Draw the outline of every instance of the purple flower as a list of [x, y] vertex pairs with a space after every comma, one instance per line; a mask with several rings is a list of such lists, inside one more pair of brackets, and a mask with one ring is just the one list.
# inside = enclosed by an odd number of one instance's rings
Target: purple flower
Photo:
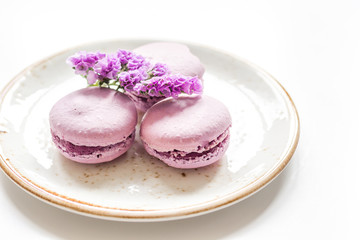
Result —
[[131, 58], [132, 58], [134, 54], [132, 52], [125, 50], [119, 49], [117, 52], [117, 56], [119, 60], [122, 65], [126, 65]]
[[144, 68], [149, 66], [150, 64], [144, 57], [140, 55], [136, 55], [134, 54], [129, 60], [127, 64], [127, 68], [130, 70], [136, 70], [144, 67]]
[[162, 76], [170, 73], [168, 66], [165, 64], [160, 63], [156, 63], [152, 70], [152, 75], [155, 76]]
[[118, 77], [118, 80], [121, 87], [122, 87], [127, 91], [132, 90], [133, 86], [134, 88], [135, 83], [133, 77], [132, 79], [129, 72], [121, 72]]
[[193, 77], [191, 80], [191, 85], [190, 89], [192, 90], [192, 93], [199, 94], [201, 94], [203, 90], [203, 85], [201, 80], [196, 77]]
[[99, 52], [95, 53], [97, 60], [104, 59], [102, 58], [106, 57], [106, 54], [104, 53], [102, 53], [98, 51]]
[[178, 75], [167, 75], [160, 77], [154, 77], [150, 79], [137, 83], [133, 88], [136, 93], [140, 95], [140, 94], [158, 97], [164, 96], [167, 97], [173, 96], [171, 97], [177, 98], [179, 94], [184, 93], [191, 95], [192, 94], [200, 94], [202, 91], [202, 85], [201, 80], [196, 77], [186, 77]]
[[99, 52], [95, 53], [90, 53], [92, 52], [87, 53], [86, 51], [80, 51], [69, 57], [66, 61], [66, 63], [70, 65], [75, 69], [75, 73], [81, 75], [85, 76], [86, 75], [88, 70], [94, 66], [97, 62], [99, 60], [105, 57], [105, 54], [103, 54]]
[[121, 85], [124, 86], [128, 83], [131, 82], [132, 82], [130, 75], [130, 73], [128, 72], [122, 72], [118, 75], [118, 79]]
[[119, 84], [126, 90], [124, 91], [132, 91], [134, 86], [147, 78], [148, 76], [147, 72], [143, 69], [137, 69], [139, 70], [135, 70], [126, 72], [121, 72], [118, 77]]
[[120, 71], [121, 65], [117, 56], [113, 54], [110, 54], [104, 58], [100, 60], [95, 64], [93, 68], [95, 73], [96, 73], [100, 76], [99, 77], [98, 79], [102, 81], [102, 80], [107, 79], [111, 80], [112, 79], [116, 79], [118, 72]]
[[90, 65], [87, 63], [82, 61], [78, 63], [77, 63], [75, 67], [74, 66], [75, 70], [75, 74], [83, 75], [87, 75], [86, 74], [88, 70], [91, 65]]
[[136, 83], [144, 80], [148, 78], [148, 75], [145, 69], [143, 68], [141, 68], [136, 70], [130, 71], [129, 71], [131, 79], [132, 77]]
[[97, 74], [93, 71], [89, 71], [87, 77], [86, 76], [89, 85], [95, 84], [98, 79], [99, 81], [99, 75]]

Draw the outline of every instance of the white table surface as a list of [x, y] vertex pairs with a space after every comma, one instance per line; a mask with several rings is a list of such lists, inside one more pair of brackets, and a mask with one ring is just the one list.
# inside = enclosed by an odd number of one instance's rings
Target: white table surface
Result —
[[267, 187], [253, 196], [228, 208], [202, 216], [176, 221], [152, 223], [130, 223], [105, 221], [77, 215], [53, 207], [30, 196], [10, 181], [4, 174], [0, 172], [0, 239], [173, 239], [360, 239], [360, 150], [360, 73], [360, 1], [226, 1], [197, 1], [193, 0], [171, 1], [102, 1], [0, 1], [0, 88], [25, 67], [36, 61], [68, 47], [91, 41], [121, 38], [148, 38], [190, 41], [215, 47], [235, 54], [251, 61], [268, 71], [282, 83], [291, 95], [298, 109], [301, 122], [301, 134], [298, 149], [285, 171]]

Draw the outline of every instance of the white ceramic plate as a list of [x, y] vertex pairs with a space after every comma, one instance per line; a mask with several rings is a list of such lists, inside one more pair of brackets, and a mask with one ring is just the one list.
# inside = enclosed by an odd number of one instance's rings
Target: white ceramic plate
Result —
[[207, 47], [187, 44], [193, 53], [200, 58], [207, 70], [204, 76], [205, 94], [210, 95], [224, 102], [230, 110], [233, 120], [230, 146], [222, 160], [208, 167], [190, 170], [180, 170], [169, 167], [158, 160], [146, 154], [137, 135], [135, 145], [125, 155], [111, 162], [94, 165], [79, 164], [63, 158], [52, 143], [49, 129], [48, 114], [53, 104], [65, 94], [86, 86], [86, 80], [75, 75], [70, 67], [65, 64], [65, 58], [79, 50], [112, 52], [120, 48], [132, 49], [149, 41], [137, 41], [123, 40], [88, 44], [61, 52], [27, 68], [12, 80], [0, 94], [0, 164], [5, 173], [23, 189], [42, 200], [55, 206], [74, 212], [94, 217], [126, 221], [158, 221], [183, 218], [202, 214], [213, 211], [237, 202], [249, 196], [262, 188], [278, 175], [288, 163], [296, 148], [299, 136], [299, 120], [294, 104], [286, 92], [275, 79], [259, 68], [241, 59]]

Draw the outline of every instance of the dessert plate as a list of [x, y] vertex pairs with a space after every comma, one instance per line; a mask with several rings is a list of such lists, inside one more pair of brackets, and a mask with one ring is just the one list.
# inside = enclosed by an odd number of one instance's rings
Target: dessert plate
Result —
[[72, 69], [65, 64], [65, 58], [80, 50], [113, 52], [120, 48], [132, 49], [149, 42], [140, 40], [120, 40], [87, 44], [61, 52], [42, 61], [31, 65], [9, 82], [0, 94], [0, 164], [4, 172], [20, 187], [37, 198], [60, 208], [84, 215], [106, 219], [126, 221], [160, 221], [194, 216], [220, 209], [240, 201], [264, 187], [282, 171], [294, 153], [299, 137], [299, 121], [296, 109], [291, 99], [284, 89], [273, 77], [254, 65], [234, 56], [200, 45], [188, 44], [193, 54], [199, 57], [206, 69], [204, 77], [204, 94], [212, 96], [222, 101], [229, 108], [233, 121], [230, 144], [225, 156], [217, 163], [204, 168], [185, 170], [171, 168], [146, 153], [137, 134], [135, 144], [126, 154], [111, 162], [93, 165], [80, 164], [66, 159], [60, 155], [52, 142], [49, 129], [48, 116], [51, 107], [61, 97], [80, 88], [86, 87], [86, 80], [74, 74]]

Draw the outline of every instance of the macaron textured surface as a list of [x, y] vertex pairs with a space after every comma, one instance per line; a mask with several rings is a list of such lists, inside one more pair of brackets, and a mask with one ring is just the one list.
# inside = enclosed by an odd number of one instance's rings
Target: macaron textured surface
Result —
[[53, 141], [63, 155], [68, 158], [75, 161], [85, 163], [98, 163], [112, 160], [119, 156], [128, 150], [134, 140], [137, 121], [137, 113], [134, 103], [125, 95], [112, 89], [95, 87], [88, 87], [71, 93], [60, 99], [52, 108], [49, 115], [50, 127]]
[[170, 166], [177, 168], [196, 168], [206, 166], [219, 160], [224, 154], [229, 144], [231, 120], [231, 116], [226, 106], [219, 101], [209, 96], [191, 96], [187, 97], [183, 96], [176, 99], [166, 99], [156, 104], [147, 111], [142, 121], [141, 126], [140, 135], [145, 148], [149, 154], [158, 158]]
[[159, 62], [167, 64], [172, 74], [181, 74], [187, 76], [196, 76], [201, 79], [202, 79], [205, 69], [199, 58], [192, 54], [187, 46], [183, 44], [178, 43], [166, 42], [155, 42], [153, 43], [146, 44], [134, 49], [134, 52], [146, 57], [155, 62]]

